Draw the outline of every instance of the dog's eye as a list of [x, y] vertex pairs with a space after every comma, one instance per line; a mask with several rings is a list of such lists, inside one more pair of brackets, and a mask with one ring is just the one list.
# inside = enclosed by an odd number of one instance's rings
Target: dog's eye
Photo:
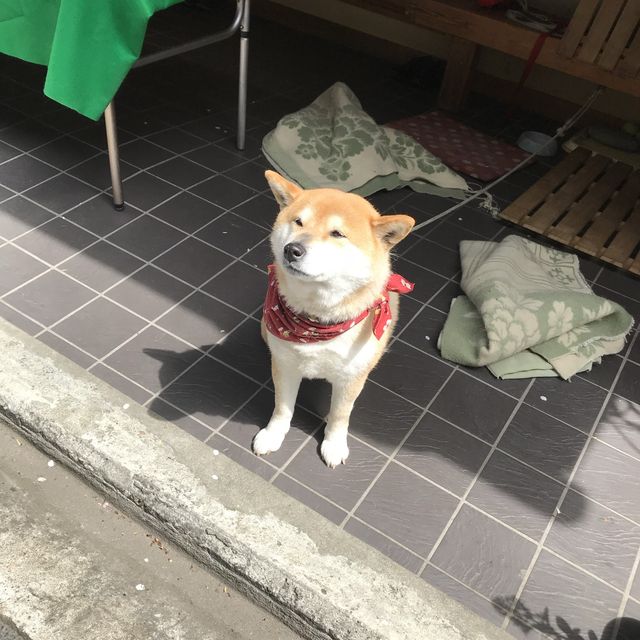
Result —
[[338, 238], [343, 238], [346, 236], [338, 230], [332, 230], [330, 233], [331, 237]]
[[302, 220], [299, 218], [298, 218], [294, 220], [295, 224], [296, 224], [301, 227], [303, 226]]

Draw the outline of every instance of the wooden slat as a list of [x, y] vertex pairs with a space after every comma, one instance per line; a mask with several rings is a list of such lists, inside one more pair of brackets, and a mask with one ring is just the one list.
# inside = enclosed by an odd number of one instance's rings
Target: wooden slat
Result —
[[591, 226], [575, 244], [575, 247], [591, 255], [599, 256], [609, 238], [633, 208], [640, 195], [640, 171], [635, 171], [627, 180], [620, 190], [596, 219]]
[[640, 253], [635, 259], [633, 263], [628, 267], [628, 270], [637, 275], [640, 275]]
[[614, 69], [634, 32], [637, 27], [640, 20], [640, 0], [628, 0], [628, 1], [621, 14], [611, 35], [605, 45], [601, 56], [597, 64], [602, 68], [610, 70]]
[[[552, 170], [518, 199], [530, 203], [531, 209], [521, 208], [515, 213], [508, 208], [502, 213], [502, 217], [550, 238], [631, 271], [640, 274], [640, 255], [634, 256], [636, 247], [640, 246], [640, 169], [635, 170], [629, 165], [595, 153], [574, 172], [561, 177], [560, 172]], [[549, 189], [559, 178], [562, 182], [554, 192]], [[554, 173], [554, 180], [547, 178]]]
[[464, 104], [468, 91], [470, 78], [477, 49], [477, 45], [472, 42], [452, 36], [448, 53], [447, 64], [440, 90], [438, 101], [439, 108], [455, 112], [460, 110]]
[[578, 52], [576, 57], [585, 62], [593, 63], [599, 54], [613, 26], [625, 0], [603, 0], [603, 1], [583, 43]]
[[631, 167], [622, 163], [612, 162], [603, 177], [573, 206], [569, 212], [560, 222], [557, 226], [549, 230], [548, 236], [553, 239], [566, 244], [571, 244], [576, 234], [581, 231], [588, 222], [593, 219], [602, 206], [609, 200], [631, 172]]
[[630, 217], [625, 222], [607, 249], [602, 253], [601, 258], [606, 261], [622, 267], [629, 266], [632, 262], [630, 255], [633, 251], [640, 240], [640, 203], [638, 203]]
[[406, 0], [348, 0], [349, 4], [361, 7], [379, 14], [398, 19], [410, 20], [413, 2]]
[[637, 76], [640, 71], [640, 28], [636, 33], [633, 40], [623, 58], [616, 68], [616, 73], [633, 78]]
[[598, 176], [608, 164], [608, 159], [602, 156], [594, 155], [589, 159], [585, 165], [554, 193], [549, 196], [542, 206], [523, 222], [524, 227], [540, 233], [545, 233], [549, 227], [553, 224], [588, 187]]
[[515, 200], [504, 210], [501, 216], [513, 222], [520, 223], [527, 215], [545, 201], [548, 195], [566, 181], [568, 177], [582, 166], [590, 156], [590, 152], [582, 148], [577, 148], [554, 167], [529, 189]]
[[567, 28], [558, 48], [558, 54], [565, 57], [569, 58], [573, 57], [584, 35], [588, 28], [599, 5], [600, 0], [582, 0], [575, 9], [573, 16]]

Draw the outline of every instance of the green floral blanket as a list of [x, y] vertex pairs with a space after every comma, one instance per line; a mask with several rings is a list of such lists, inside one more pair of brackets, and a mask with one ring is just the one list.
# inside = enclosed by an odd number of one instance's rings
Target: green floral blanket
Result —
[[281, 119], [275, 129], [264, 137], [262, 151], [274, 168], [305, 188], [332, 187], [365, 195], [369, 195], [380, 190], [390, 190], [407, 186], [419, 192], [462, 198], [468, 186], [464, 179], [449, 169], [437, 158], [405, 133], [379, 125], [364, 111], [354, 93], [344, 83], [336, 83], [322, 94], [310, 105]]
[[579, 371], [587, 370], [604, 355], [617, 353], [623, 348], [626, 336], [633, 324], [633, 319], [621, 306], [594, 294], [582, 276], [576, 256], [512, 235], [499, 242], [464, 241], [460, 243], [462, 270], [461, 286], [466, 295], [455, 298], [438, 342], [442, 356], [450, 361], [469, 366], [487, 366], [497, 377], [512, 378], [556, 375], [566, 380]]

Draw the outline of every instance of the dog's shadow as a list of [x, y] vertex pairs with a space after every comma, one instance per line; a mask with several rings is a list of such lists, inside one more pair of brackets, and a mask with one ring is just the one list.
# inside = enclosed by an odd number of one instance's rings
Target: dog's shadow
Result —
[[[145, 353], [160, 362], [159, 374], [162, 390], [149, 406], [150, 411], [167, 420], [180, 424], [185, 415], [193, 416], [215, 428], [246, 450], [250, 450], [252, 438], [269, 422], [274, 405], [269, 353], [257, 331], [231, 341], [232, 334], [218, 345], [203, 345], [200, 350], [195, 349], [179, 352], [160, 349], [146, 349]], [[435, 473], [438, 477], [451, 476], [459, 483], [471, 481], [477, 472], [476, 457], [460, 451], [460, 442], [451, 442], [447, 436], [436, 433], [425, 439], [431, 442], [427, 444], [419, 437], [404, 438], [417, 417], [412, 413], [403, 414], [374, 382], [369, 381], [356, 403], [351, 417], [349, 433], [360, 441], [358, 448], [368, 451], [373, 447], [372, 455], [394, 455], [399, 462], [430, 477]], [[291, 431], [287, 438], [302, 443], [308, 434], [313, 436], [318, 453], [323, 434], [322, 426], [330, 408], [331, 384], [322, 380], [304, 380], [300, 389]], [[226, 401], [213, 389], [226, 369], [217, 363], [214, 376], [209, 369], [201, 379], [195, 374], [204, 353], [245, 373], [253, 382], [247, 381], [253, 391], [248, 394], [246, 406]], [[522, 507], [518, 503], [526, 502], [525, 510], [546, 510], [546, 506], [522, 492], [517, 483], [512, 486], [501, 477], [488, 474], [483, 480], [494, 485], [517, 513]], [[584, 500], [578, 492], [572, 511], [563, 518], [570, 521], [579, 518], [585, 507]], [[363, 472], [358, 470], [357, 455], [347, 462], [347, 472], [360, 476]], [[185, 369], [185, 364], [192, 364], [191, 373], [175, 373]], [[428, 422], [419, 424], [415, 429], [431, 429]], [[279, 456], [273, 454], [269, 459], [276, 464]], [[180, 388], [176, 393], [176, 377]], [[380, 368], [385, 366], [383, 358]], [[256, 395], [249, 400], [251, 393]]]
[[[212, 383], [208, 378], [199, 380], [188, 372], [184, 373], [185, 365], [195, 370], [205, 354], [224, 364], [230, 365], [249, 379], [248, 384], [254, 383], [256, 389], [260, 386], [264, 386], [264, 390], [259, 393], [263, 396], [269, 396], [269, 402], [256, 403], [257, 409], [250, 414], [251, 421], [247, 426], [253, 426], [256, 432], [267, 424], [273, 409], [273, 386], [270, 373], [270, 358], [267, 348], [258, 336], [258, 340], [249, 346], [245, 340], [226, 340], [218, 344], [203, 345], [199, 349], [190, 349], [180, 352], [164, 349], [150, 348], [144, 349], [144, 354], [161, 363], [158, 373], [160, 386], [162, 390], [149, 405], [150, 411], [168, 420], [176, 421], [185, 415], [192, 415], [203, 412], [202, 393], [206, 393], [206, 385]], [[331, 389], [330, 384], [322, 380], [304, 380], [301, 386], [296, 409], [296, 413], [303, 411], [323, 420], [329, 410]], [[235, 414], [239, 407], [231, 407], [221, 404], [209, 407], [210, 415], [216, 417], [216, 422], [223, 421]], [[190, 378], [188, 385], [181, 385], [188, 390], [177, 396], [173, 386], [182, 376]], [[249, 415], [239, 411], [240, 419], [246, 419]], [[296, 421], [294, 417], [293, 428], [296, 428]], [[187, 392], [190, 387], [193, 393]]]
[[[161, 363], [158, 373], [162, 390], [148, 406], [150, 412], [183, 428], [202, 438], [208, 436], [207, 427], [198, 427], [184, 420], [186, 414], [215, 429], [246, 450], [250, 449], [253, 439], [260, 429], [268, 424], [274, 405], [274, 394], [270, 371], [270, 358], [264, 342], [257, 342], [248, 349], [246, 343], [239, 345], [240, 340], [229, 340], [233, 334], [217, 345], [201, 345], [200, 350], [192, 349], [179, 352], [163, 349], [144, 349], [144, 354]], [[297, 442], [311, 434], [315, 439], [316, 451], [319, 459], [325, 417], [329, 410], [331, 389], [327, 382], [319, 380], [304, 380], [301, 386], [289, 440]], [[237, 370], [242, 366], [241, 370], [247, 377], [248, 394], [255, 394], [243, 405], [241, 400], [235, 404], [223, 401], [216, 402], [214, 369], [218, 376], [224, 368], [218, 363], [203, 366], [203, 352], [220, 362], [230, 364]], [[182, 374], [185, 365], [192, 368]], [[204, 375], [197, 375], [201, 370]]]

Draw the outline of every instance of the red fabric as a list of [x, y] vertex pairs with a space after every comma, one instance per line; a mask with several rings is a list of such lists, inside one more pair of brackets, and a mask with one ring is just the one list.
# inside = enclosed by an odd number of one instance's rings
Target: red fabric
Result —
[[479, 132], [439, 111], [435, 111], [393, 122], [386, 125], [405, 132], [442, 160], [443, 163], [452, 169], [483, 181], [490, 181], [503, 175], [527, 157], [526, 153], [514, 146], [504, 143]]
[[[541, 32], [538, 36], [533, 46], [524, 69], [513, 93], [512, 102], [515, 107], [515, 102], [531, 72], [546, 40], [551, 34], [546, 32]], [[510, 118], [513, 114], [513, 107], [506, 116]]]
[[263, 310], [263, 316], [267, 330], [277, 337], [290, 342], [305, 343], [321, 342], [332, 339], [344, 333], [366, 318], [372, 310], [374, 311], [373, 332], [376, 338], [380, 339], [391, 322], [392, 316], [389, 301], [389, 292], [393, 291], [402, 294], [411, 292], [415, 286], [396, 273], [391, 275], [379, 300], [370, 308], [364, 311], [354, 319], [332, 325], [324, 325], [314, 319], [297, 315], [284, 301], [280, 295], [277, 284], [274, 265], [268, 265], [268, 287]]
[[518, 93], [530, 74], [546, 40], [551, 35], [546, 32], [541, 32], [538, 36], [531, 51], [524, 70], [517, 86], [516, 93]]

